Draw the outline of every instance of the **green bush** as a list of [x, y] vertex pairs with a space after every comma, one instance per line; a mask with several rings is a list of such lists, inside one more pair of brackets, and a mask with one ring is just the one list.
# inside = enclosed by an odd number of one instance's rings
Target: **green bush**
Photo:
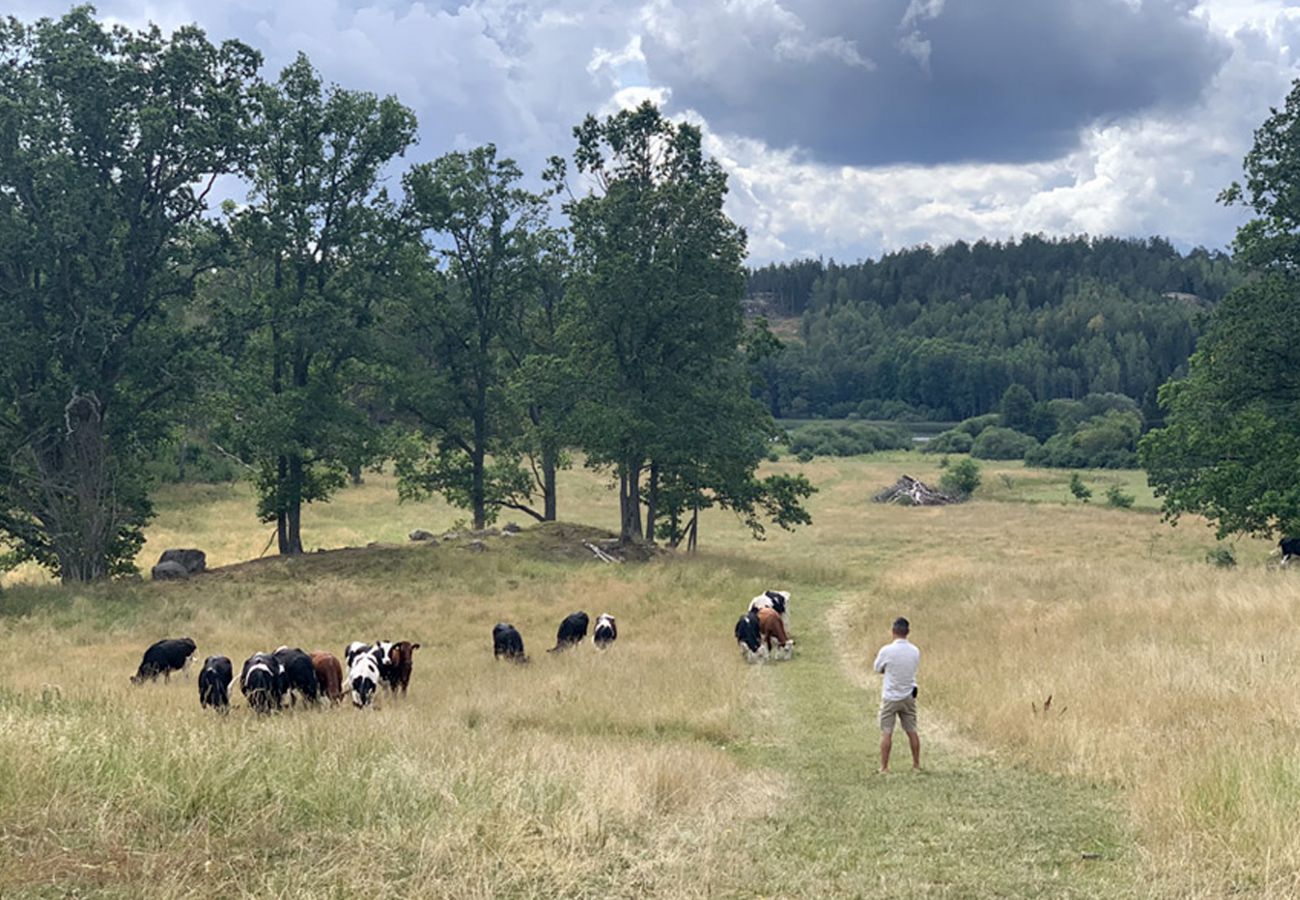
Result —
[[849, 457], [886, 450], [907, 449], [913, 445], [911, 432], [902, 426], [843, 421], [845, 422], [820, 422], [804, 425], [790, 431], [789, 450], [801, 457], [806, 452], [815, 456]]
[[811, 450], [806, 449], [798, 451], [796, 458], [800, 463], [810, 463], [814, 458], [814, 454]]
[[1130, 508], [1134, 505], [1135, 499], [1133, 495], [1125, 493], [1118, 485], [1111, 485], [1106, 492], [1107, 504], [1112, 507], [1121, 508]]
[[940, 482], [940, 488], [945, 492], [962, 499], [967, 498], [974, 493], [981, 483], [981, 472], [980, 467], [973, 459], [965, 459], [951, 466], [942, 476]]
[[1216, 545], [1207, 552], [1206, 557], [1207, 562], [1218, 567], [1227, 568], [1235, 567], [1237, 563], [1234, 552], [1230, 546], [1222, 545]]
[[969, 434], [973, 438], [978, 437], [985, 429], [1001, 425], [1001, 416], [995, 412], [969, 418], [959, 423], [954, 429]]
[[953, 429], [939, 434], [929, 441], [919, 446], [922, 453], [970, 453], [973, 442], [971, 435], [966, 432]]
[[1065, 468], [1133, 468], [1137, 466], [1136, 444], [1142, 428], [1141, 416], [1133, 411], [1112, 410], [1083, 421], [1071, 433], [1057, 433], [1039, 447], [1031, 448], [1025, 455], [1026, 463], [1033, 466]]
[[1038, 442], [1033, 437], [1005, 427], [993, 426], [983, 430], [973, 442], [971, 449], [971, 455], [981, 459], [1002, 460], [1023, 459], [1028, 451], [1038, 446]]
[[1079, 473], [1072, 473], [1069, 483], [1069, 489], [1072, 495], [1081, 502], [1087, 503], [1092, 496], [1092, 492], [1083, 481]]

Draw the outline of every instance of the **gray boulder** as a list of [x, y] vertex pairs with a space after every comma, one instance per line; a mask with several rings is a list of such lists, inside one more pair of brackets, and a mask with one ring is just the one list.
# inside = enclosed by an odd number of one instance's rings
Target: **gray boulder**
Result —
[[408, 536], [410, 541], [417, 542], [435, 540], [435, 534], [422, 529], [415, 529], [410, 532]]
[[161, 561], [152, 568], [151, 573], [152, 580], [184, 580], [190, 576], [190, 572], [181, 563], [171, 560]]
[[520, 526], [513, 522], [509, 522], [503, 526], [502, 531], [508, 534], [517, 534], [522, 530]]
[[487, 548], [485, 543], [481, 540], [472, 540], [467, 545], [467, 549], [473, 552], [485, 552]]
[[206, 555], [203, 550], [193, 549], [169, 549], [164, 551], [159, 559], [159, 563], [177, 563], [185, 569], [187, 575], [197, 574], [206, 570]]

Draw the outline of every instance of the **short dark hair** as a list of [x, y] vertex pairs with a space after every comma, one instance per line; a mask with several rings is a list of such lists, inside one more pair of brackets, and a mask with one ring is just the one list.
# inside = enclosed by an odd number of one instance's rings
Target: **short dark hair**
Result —
[[892, 629], [893, 633], [903, 635], [907, 635], [910, 630], [910, 622], [904, 617], [899, 617], [893, 622]]

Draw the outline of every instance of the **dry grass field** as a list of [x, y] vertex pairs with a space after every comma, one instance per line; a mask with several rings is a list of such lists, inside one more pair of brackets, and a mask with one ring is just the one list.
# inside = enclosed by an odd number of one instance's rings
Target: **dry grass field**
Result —
[[[1237, 570], [1216, 570], [1203, 561], [1214, 539], [1202, 524], [1163, 525], [1138, 473], [1085, 473], [1098, 499], [1113, 481], [1139, 497], [1132, 511], [1068, 502], [1067, 475], [990, 463], [975, 502], [942, 510], [876, 507], [866, 497], [904, 472], [933, 479], [938, 461], [911, 453], [802, 465], [817, 485], [813, 527], [756, 543], [724, 512], [706, 520], [700, 554], [613, 567], [560, 551], [573, 543], [553, 528], [490, 541], [487, 553], [407, 544], [409, 529], [447, 530], [462, 516], [436, 502], [399, 506], [391, 480], [378, 474], [304, 517], [310, 548], [378, 547], [245, 564], [180, 584], [129, 583], [64, 589], [21, 571], [0, 594], [0, 897], [298, 897], [407, 896], [458, 897], [1294, 896], [1300, 892], [1300, 701], [1299, 574], [1267, 569], [1264, 542], [1239, 542]], [[410, 695], [370, 711], [309, 709], [256, 720], [239, 700], [226, 718], [199, 710], [192, 678], [134, 688], [126, 681], [151, 640], [184, 634], [233, 660], [284, 643], [340, 651], [352, 639], [420, 640]], [[214, 567], [256, 558], [268, 540], [246, 485], [166, 488], [142, 561], [146, 568], [164, 546], [200, 546]], [[922, 652], [921, 720], [927, 775], [874, 776], [876, 680], [868, 667], [892, 617], [908, 614]], [[792, 589], [793, 662], [750, 667], [736, 655], [730, 629], [750, 596], [770, 585]], [[576, 608], [618, 615], [621, 638], [612, 650], [546, 654], [560, 617]], [[562, 481], [561, 514], [567, 521], [613, 525], [616, 500], [602, 479], [579, 470]], [[500, 618], [519, 625], [533, 661], [524, 667], [493, 663], [488, 632]]]

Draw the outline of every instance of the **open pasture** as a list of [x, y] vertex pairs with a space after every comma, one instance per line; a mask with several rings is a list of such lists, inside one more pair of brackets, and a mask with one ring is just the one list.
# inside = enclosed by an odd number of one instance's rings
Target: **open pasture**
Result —
[[[487, 553], [404, 544], [407, 530], [451, 528], [460, 515], [436, 503], [397, 506], [390, 480], [377, 475], [304, 519], [308, 546], [403, 544], [243, 565], [180, 584], [123, 583], [87, 588], [55, 588], [25, 575], [0, 594], [0, 896], [356, 896], [383, 884], [401, 896], [648, 896], [1292, 896], [1300, 885], [1300, 843], [1294, 833], [1299, 773], [1296, 611], [1300, 579], [1267, 568], [1264, 542], [1239, 542], [1237, 571], [1218, 571], [1202, 561], [1213, 535], [1196, 522], [1169, 529], [1154, 512], [1051, 501], [1062, 474], [986, 464], [984, 499], [942, 510], [875, 507], [865, 498], [903, 472], [933, 480], [938, 460], [908, 453], [803, 465], [822, 491], [811, 500], [815, 526], [755, 544], [724, 512], [706, 518], [699, 555], [617, 567], [573, 557], [544, 530], [490, 541]], [[134, 688], [127, 681], [146, 645], [160, 636], [194, 636], [201, 657], [220, 652], [235, 660], [282, 643], [340, 653], [350, 639], [418, 639], [410, 697], [362, 713], [348, 707], [253, 718], [236, 692], [228, 717], [200, 711], [194, 677]], [[876, 681], [868, 669], [890, 618], [908, 614], [921, 652], [921, 727], [928, 775], [874, 777]], [[256, 556], [267, 538], [245, 486], [168, 488], [143, 563], [167, 546], [202, 546], [214, 567]], [[730, 636], [736, 616], [762, 587], [790, 588], [796, 657], [789, 663], [745, 667]], [[618, 615], [620, 636], [612, 650], [547, 654], [560, 618], [577, 608]], [[599, 477], [572, 471], [562, 483], [561, 514], [568, 521], [611, 524], [615, 499]], [[490, 630], [501, 619], [519, 626], [532, 662], [522, 667], [492, 661]], [[1097, 479], [1139, 480], [1134, 473], [1084, 473]], [[1052, 713], [1033, 712], [1051, 693]]]

